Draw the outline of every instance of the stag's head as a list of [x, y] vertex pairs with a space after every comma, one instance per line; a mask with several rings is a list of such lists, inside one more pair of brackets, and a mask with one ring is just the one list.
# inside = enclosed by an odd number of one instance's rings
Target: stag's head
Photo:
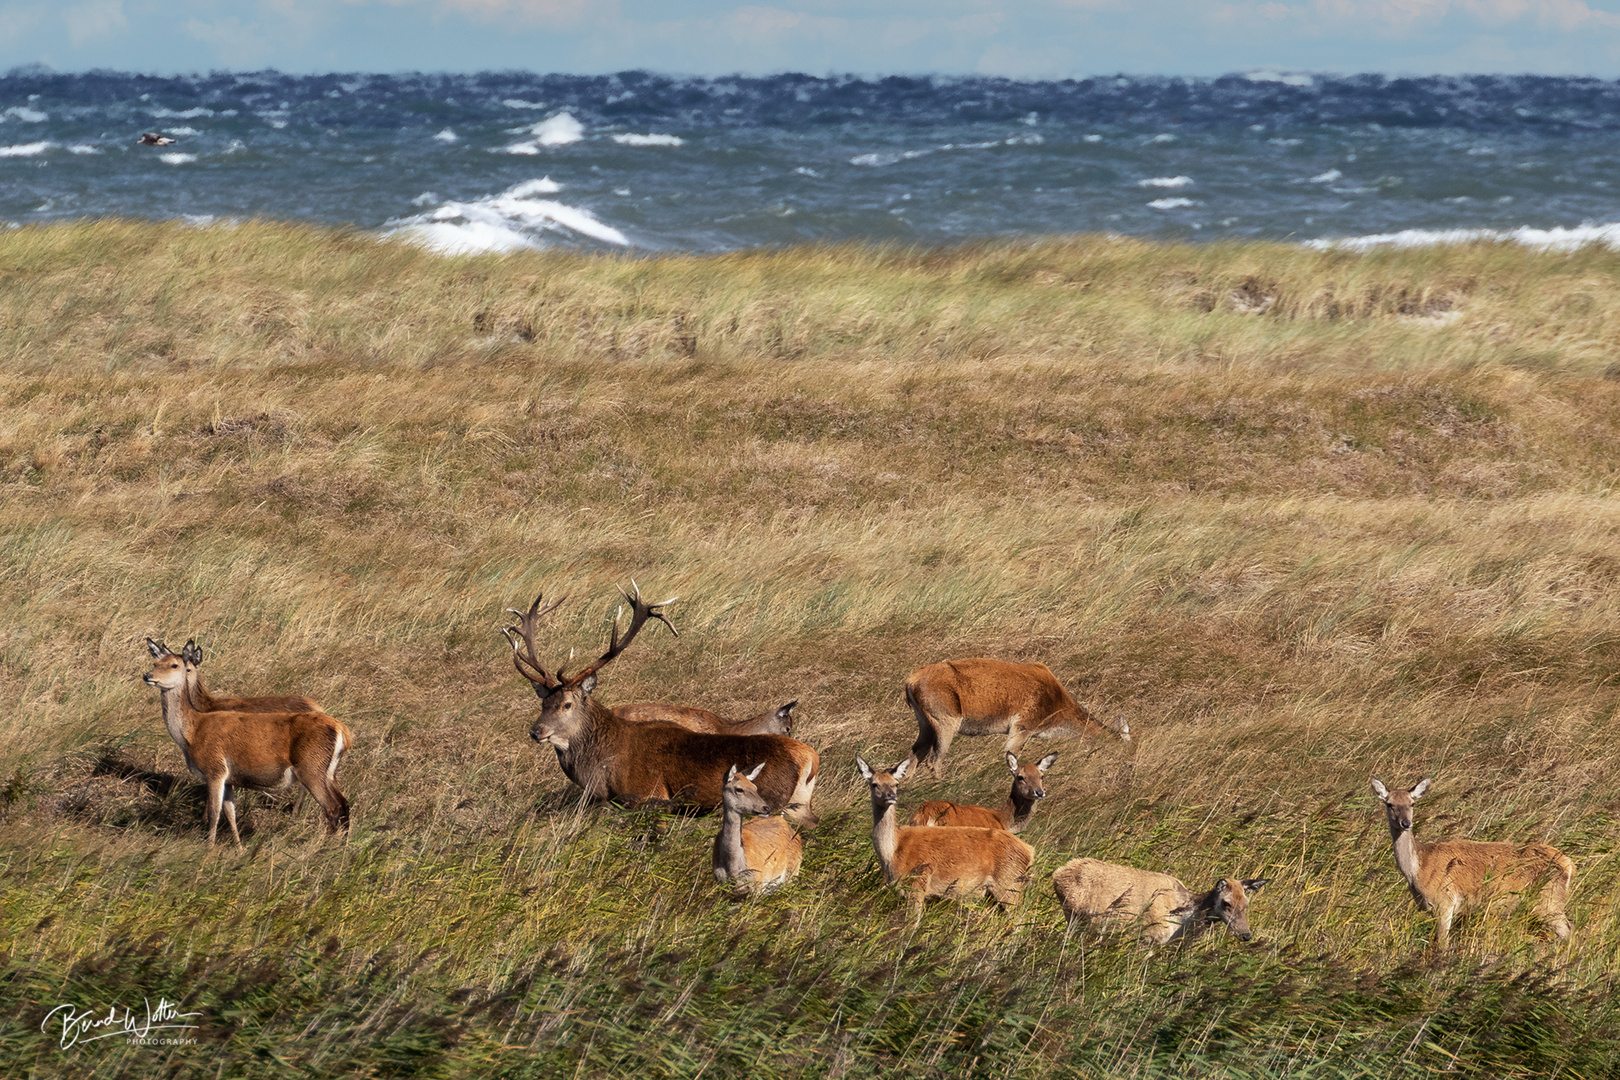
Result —
[[564, 750], [582, 729], [589, 711], [595, 705], [589, 698], [596, 685], [596, 673], [625, 650], [649, 618], [661, 621], [675, 633], [673, 625], [658, 608], [674, 602], [674, 598], [654, 603], [644, 601], [633, 581], [633, 592], [622, 594], [632, 607], [632, 621], [621, 637], [619, 620], [622, 615], [622, 605], [615, 617], [608, 650], [574, 675], [566, 675], [561, 667], [549, 673], [538, 657], [534, 637], [539, 619], [560, 606], [562, 599], [542, 609], [542, 594], [538, 595], [527, 612], [507, 609], [518, 618], [517, 624], [501, 630], [512, 648], [515, 668], [528, 680], [541, 702], [541, 712], [531, 729], [531, 738]]
[[1044, 773], [1048, 771], [1056, 761], [1058, 754], [1054, 752], [1048, 754], [1037, 762], [1021, 764], [1015, 754], [1008, 752], [1006, 757], [1009, 768], [1014, 777], [1013, 796], [1015, 800], [1027, 801], [1040, 799], [1046, 796], [1043, 779]]
[[1398, 789], [1390, 790], [1376, 777], [1371, 777], [1371, 785], [1375, 792], [1385, 805], [1387, 818], [1392, 832], [1397, 833], [1411, 830], [1413, 825], [1413, 804], [1427, 792], [1431, 779], [1426, 777], [1409, 790]]

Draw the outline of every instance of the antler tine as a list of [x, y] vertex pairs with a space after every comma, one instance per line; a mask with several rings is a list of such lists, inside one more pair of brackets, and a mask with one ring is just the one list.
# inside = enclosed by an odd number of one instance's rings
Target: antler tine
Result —
[[633, 592], [625, 592], [621, 587], [620, 592], [632, 607], [632, 620], [621, 639], [619, 631], [619, 617], [623, 609], [616, 613], [608, 650], [595, 661], [567, 680], [570, 685], [577, 685], [617, 657], [635, 638], [650, 617], [663, 622], [678, 637], [678, 632], [666, 615], [656, 609], [664, 604], [673, 602], [675, 598], [655, 604], [648, 604], [641, 598], [639, 588], [632, 578]]
[[[514, 664], [519, 673], [533, 683], [537, 683], [554, 689], [561, 682], [548, 674], [539, 660], [533, 637], [539, 619], [557, 609], [568, 597], [561, 598], [542, 610], [543, 592], [538, 594], [526, 613], [513, 609], [506, 610], [518, 618], [518, 625], [505, 627], [500, 632], [512, 647]], [[532, 670], [533, 674], [524, 670], [525, 666]], [[519, 647], [520, 640], [523, 648]]]

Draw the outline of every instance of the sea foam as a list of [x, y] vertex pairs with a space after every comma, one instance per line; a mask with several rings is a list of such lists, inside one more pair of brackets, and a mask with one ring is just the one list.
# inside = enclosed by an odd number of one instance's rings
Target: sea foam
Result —
[[641, 134], [626, 133], [615, 134], [611, 137], [614, 142], [622, 145], [643, 147], [658, 146], [674, 147], [685, 145], [685, 140], [677, 136], [665, 134]]
[[1567, 228], [1558, 227], [1542, 229], [1525, 226], [1510, 230], [1471, 228], [1441, 230], [1409, 229], [1392, 233], [1336, 238], [1324, 238], [1305, 242], [1305, 247], [1317, 250], [1366, 251], [1381, 247], [1410, 248], [1485, 242], [1510, 242], [1540, 250], [1568, 252], [1592, 245], [1620, 249], [1620, 222]]
[[407, 220], [387, 234], [400, 237], [443, 254], [501, 253], [545, 246], [540, 236], [545, 233], [570, 234], [607, 244], [629, 247], [630, 241], [621, 231], [600, 221], [588, 210], [533, 196], [558, 192], [561, 186], [547, 177], [521, 183], [496, 196], [466, 202], [452, 201], [427, 214]]
[[6, 146], [0, 146], [0, 157], [20, 157], [37, 156], [53, 145], [50, 141], [40, 141], [31, 143]]

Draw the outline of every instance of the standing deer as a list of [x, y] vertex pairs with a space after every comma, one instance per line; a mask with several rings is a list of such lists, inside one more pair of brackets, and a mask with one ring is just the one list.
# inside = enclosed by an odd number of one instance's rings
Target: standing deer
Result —
[[790, 825], [782, 818], [763, 816], [743, 823], [743, 814], [768, 815], [770, 810], [752, 782], [765, 767], [761, 764], [745, 775], [734, 766], [727, 770], [722, 791], [722, 824], [714, 845], [712, 861], [715, 876], [722, 884], [728, 881], [744, 892], [770, 893], [798, 873], [802, 859], [802, 841]]
[[713, 734], [747, 735], [752, 734], [792, 735], [792, 713], [798, 703], [795, 699], [768, 712], [740, 721], [729, 720], [705, 709], [661, 703], [637, 703], [612, 707], [612, 711], [622, 720], [633, 722], [663, 722], [674, 723], [689, 730]]
[[899, 781], [907, 775], [911, 762], [909, 758], [888, 771], [875, 771], [859, 756], [855, 764], [870, 786], [873, 821], [873, 846], [887, 882], [909, 892], [909, 900], [919, 908], [928, 895], [957, 899], [987, 895], [1006, 907], [1017, 903], [1027, 884], [1035, 853], [1032, 847], [1008, 831], [997, 828], [896, 826], [896, 808]]
[[1574, 863], [1551, 845], [1537, 843], [1528, 845], [1464, 840], [1418, 842], [1413, 835], [1413, 804], [1427, 792], [1431, 779], [1426, 777], [1409, 790], [1390, 790], [1375, 776], [1370, 785], [1385, 806], [1397, 866], [1421, 908], [1436, 913], [1435, 947], [1443, 949], [1448, 945], [1451, 926], [1457, 914], [1487, 904], [1494, 899], [1514, 896], [1533, 897], [1532, 911], [1560, 940], [1568, 938], [1572, 927], [1563, 910], [1574, 876]]
[[353, 737], [347, 726], [321, 712], [249, 713], [230, 711], [201, 712], [194, 708], [187, 692], [187, 675], [182, 657], [164, 650], [142, 681], [159, 689], [166, 726], [183, 753], [188, 770], [206, 784], [210, 844], [215, 842], [221, 808], [240, 847], [234, 798], [234, 787], [270, 790], [288, 786], [295, 778], [321, 805], [329, 834], [348, 827], [350, 807], [335, 781], [335, 773]]
[[1048, 738], [1111, 734], [1123, 741], [1130, 740], [1129, 725], [1122, 720], [1117, 732], [1100, 723], [1065, 690], [1045, 664], [1011, 662], [980, 657], [929, 664], [914, 671], [905, 684], [905, 698], [917, 719], [919, 734], [910, 757], [920, 764], [932, 764], [936, 776], [943, 776], [945, 758], [955, 735], [1007, 734], [1006, 752], [1018, 754], [1029, 737]]
[[1117, 922], [1129, 921], [1140, 924], [1144, 941], [1160, 946], [1175, 938], [1192, 939], [1219, 920], [1242, 942], [1252, 937], [1247, 915], [1250, 898], [1268, 883], [1269, 879], [1219, 879], [1208, 893], [1194, 894], [1175, 876], [1078, 857], [1056, 871], [1053, 876], [1054, 890], [1071, 924], [1082, 919], [1104, 931]]
[[1032, 814], [1036, 801], [1045, 797], [1043, 776], [1055, 762], [1058, 753], [1050, 753], [1036, 762], [1021, 765], [1016, 755], [1009, 752], [1005, 757], [1014, 778], [1010, 795], [999, 809], [942, 801], [927, 801], [914, 813], [910, 821], [911, 826], [962, 826], [1004, 829], [1016, 833], [1022, 831]]
[[508, 609], [520, 621], [502, 630], [513, 650], [514, 666], [530, 683], [541, 702], [541, 712], [531, 729], [531, 738], [551, 744], [565, 774], [589, 796], [634, 804], [650, 800], [671, 801], [718, 809], [727, 769], [736, 761], [758, 761], [764, 766], [757, 785], [766, 802], [800, 827], [812, 828], [819, 822], [810, 807], [820, 758], [811, 746], [786, 736], [713, 734], [692, 731], [674, 724], [626, 721], [592, 697], [598, 671], [624, 651], [651, 617], [673, 627], [658, 608], [673, 601], [648, 604], [637, 591], [623, 594], [632, 606], [632, 620], [622, 638], [616, 614], [608, 650], [576, 674], [548, 673], [538, 658], [533, 638], [539, 618], [559, 605], [542, 609], [539, 595], [526, 613]]

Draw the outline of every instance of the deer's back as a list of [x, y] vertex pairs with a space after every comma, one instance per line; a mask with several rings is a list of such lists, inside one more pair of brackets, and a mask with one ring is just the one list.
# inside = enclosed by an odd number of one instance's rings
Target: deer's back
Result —
[[284, 695], [242, 698], [199, 697], [198, 704], [206, 707], [206, 711], [222, 711], [248, 713], [318, 713], [323, 711], [315, 701], [307, 696]]
[[755, 734], [785, 734], [782, 724], [773, 713], [734, 722], [706, 709], [661, 703], [646, 702], [614, 707], [613, 712], [622, 720], [634, 723], [659, 722], [672, 723], [691, 731], [712, 734], [750, 735]]
[[983, 890], [993, 882], [1001, 889], [1021, 890], [1034, 859], [1034, 850], [1021, 839], [1002, 829], [963, 827], [907, 827], [898, 828], [894, 867], [895, 880], [931, 895], [959, 895]]
[[1192, 901], [1191, 893], [1181, 881], [1173, 876], [1085, 858], [1070, 861], [1053, 874], [1054, 889], [1068, 917], [1138, 919], [1150, 927], [1165, 924], [1170, 913]]
[[702, 806], [718, 807], [726, 771], [733, 766], [746, 772], [763, 763], [766, 767], [754, 783], [772, 810], [789, 805], [803, 773], [813, 777], [820, 761], [814, 748], [788, 736], [705, 734], [666, 723], [623, 723], [618, 728], [615, 739], [593, 743], [593, 753], [606, 755], [612, 796], [639, 798], [676, 798]]
[[1004, 731], [1007, 719], [1015, 715], [1028, 724], [1075, 707], [1075, 703], [1048, 668], [1042, 663], [1022, 663], [983, 658], [971, 658], [930, 664], [914, 672], [907, 683], [907, 697], [930, 714], [962, 716], [964, 734]]
[[998, 812], [987, 807], [943, 801], [931, 801], [923, 804], [914, 813], [910, 821], [911, 826], [972, 827], [1006, 830], [1007, 826]]
[[1453, 840], [1423, 845], [1419, 848], [1419, 883], [1423, 892], [1434, 894], [1445, 892], [1480, 898], [1507, 892], [1539, 891], [1551, 888], [1562, 894], [1573, 880], [1573, 862], [1552, 846], [1540, 843], [1525, 845], [1497, 842]]

